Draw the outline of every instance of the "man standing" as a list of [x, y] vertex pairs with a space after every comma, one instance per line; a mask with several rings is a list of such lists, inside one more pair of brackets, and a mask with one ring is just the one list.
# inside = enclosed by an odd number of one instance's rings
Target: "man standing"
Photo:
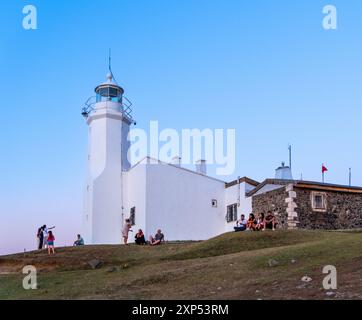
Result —
[[37, 238], [38, 242], [37, 245], [38, 250], [41, 250], [43, 247], [43, 229], [41, 226], [38, 230], [37, 234]]

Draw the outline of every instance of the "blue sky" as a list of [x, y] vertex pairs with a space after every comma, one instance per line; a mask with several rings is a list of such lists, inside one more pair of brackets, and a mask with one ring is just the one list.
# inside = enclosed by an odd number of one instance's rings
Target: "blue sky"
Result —
[[[148, 129], [150, 120], [158, 120], [161, 128], [212, 128], [235, 128], [237, 136], [237, 168], [234, 175], [223, 179], [230, 180], [241, 174], [259, 180], [274, 176], [274, 170], [287, 156], [288, 143], [293, 144], [293, 172], [296, 179], [302, 175], [305, 180], [320, 180], [321, 163], [325, 163], [329, 169], [326, 182], [348, 184], [348, 167], [353, 167], [353, 184], [362, 185], [361, 147], [362, 55], [361, 30], [362, 1], [306, 0], [302, 1], [180, 0], [59, 1], [55, 0], [32, 1], [8, 0], [2, 2], [0, 12], [0, 60], [1, 116], [0, 137], [1, 154], [0, 163], [0, 198], [1, 202], [0, 253], [34, 248], [36, 228], [41, 224], [56, 225], [57, 245], [69, 244], [81, 228], [82, 193], [86, 169], [87, 128], [80, 114], [81, 107], [96, 85], [103, 81], [107, 70], [108, 48], [112, 48], [114, 74], [134, 104], [134, 115], [140, 128]], [[22, 8], [29, 3], [38, 8], [38, 30], [28, 32], [22, 28]], [[336, 5], [338, 12], [338, 31], [327, 31], [322, 28], [322, 8], [328, 4]]]

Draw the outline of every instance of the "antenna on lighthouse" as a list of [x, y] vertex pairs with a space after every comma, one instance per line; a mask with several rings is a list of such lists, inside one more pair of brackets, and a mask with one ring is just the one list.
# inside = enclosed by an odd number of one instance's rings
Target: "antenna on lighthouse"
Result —
[[115, 78], [112, 70], [112, 61], [111, 48], [109, 48], [109, 65], [108, 63], [109, 74], [112, 79], [113, 81], [114, 79], [114, 81], [118, 86], [118, 83]]
[[111, 66], [111, 48], [109, 48], [109, 69], [110, 73], [112, 73]]

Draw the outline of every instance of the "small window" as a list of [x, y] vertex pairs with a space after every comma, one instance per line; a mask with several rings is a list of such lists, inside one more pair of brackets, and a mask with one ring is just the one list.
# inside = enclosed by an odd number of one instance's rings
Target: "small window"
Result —
[[212, 207], [216, 208], [217, 206], [217, 201], [218, 200], [214, 199], [211, 201]]
[[226, 221], [229, 222], [237, 221], [237, 204], [235, 204], [227, 206], [227, 208]]
[[312, 204], [312, 208], [314, 211], [325, 212], [327, 209], [327, 203], [326, 194], [324, 193], [316, 192], [312, 192], [311, 199]]
[[133, 227], [136, 223], [135, 214], [135, 207], [132, 207], [130, 211], [130, 219], [129, 217], [130, 221], [130, 223]]
[[322, 209], [324, 208], [323, 203], [323, 197], [320, 195], [316, 195], [314, 199], [315, 203], [315, 208], [318, 209]]

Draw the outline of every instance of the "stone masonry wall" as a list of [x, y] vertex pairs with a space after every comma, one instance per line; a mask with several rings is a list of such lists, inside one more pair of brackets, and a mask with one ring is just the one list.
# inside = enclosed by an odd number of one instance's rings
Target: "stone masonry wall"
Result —
[[[297, 228], [310, 229], [323, 229], [327, 230], [344, 229], [362, 228], [362, 194], [331, 191], [315, 191], [308, 189], [299, 188], [289, 184], [288, 186], [252, 197], [252, 204], [253, 212], [257, 217], [260, 212], [266, 213], [271, 210], [276, 216], [278, 221], [278, 228], [289, 229]], [[323, 194], [326, 200], [326, 210], [319, 210], [313, 209], [312, 202], [312, 192], [317, 192]]]
[[345, 229], [362, 228], [362, 194], [350, 193], [334, 192], [330, 191], [326, 192], [321, 192], [326, 195], [327, 208], [325, 212], [320, 212], [313, 210], [311, 198], [313, 190], [298, 188], [294, 188], [297, 195], [296, 199], [298, 217], [300, 223], [298, 227], [308, 229], [325, 229], [329, 230], [338, 229]]
[[287, 229], [288, 227], [288, 214], [287, 212], [288, 204], [285, 199], [289, 197], [285, 187], [282, 188], [258, 195], [252, 197], [252, 208], [253, 212], [257, 217], [259, 213], [265, 213], [265, 214], [269, 211], [273, 212], [277, 219], [278, 223], [278, 228]]

